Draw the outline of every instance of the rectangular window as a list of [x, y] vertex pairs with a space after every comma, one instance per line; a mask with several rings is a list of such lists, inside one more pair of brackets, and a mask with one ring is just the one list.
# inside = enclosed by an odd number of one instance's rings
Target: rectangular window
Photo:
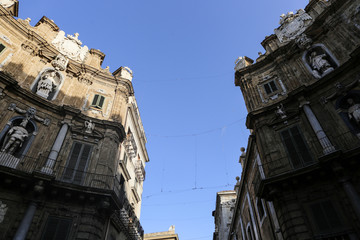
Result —
[[277, 91], [278, 89], [278, 88], [275, 83], [274, 81], [271, 81], [263, 85], [266, 93], [267, 94], [269, 95], [270, 94]]
[[313, 161], [311, 155], [305, 142], [297, 126], [295, 126], [280, 132], [283, 143], [285, 146], [288, 154], [290, 158], [292, 164], [294, 168], [299, 168], [305, 166], [309, 164]]
[[256, 202], [257, 209], [259, 217], [259, 219], [260, 223], [263, 219], [265, 215], [265, 211], [263, 206], [262, 201], [259, 197]]
[[55, 217], [53, 216], [49, 216], [46, 222], [45, 228], [42, 234], [41, 240], [50, 240], [48, 239], [55, 240], [65, 240], [69, 239], [69, 235], [72, 223], [71, 219]]
[[90, 158], [92, 150], [92, 146], [90, 145], [77, 142], [75, 142], [72, 147], [72, 149], [67, 162], [67, 166], [64, 171], [63, 176], [63, 180], [69, 182], [76, 184], [81, 184], [82, 181], [85, 174], [85, 172], [87, 165], [88, 159]]
[[104, 105], [105, 97], [101, 95], [97, 94], [95, 94], [95, 95], [92, 102], [91, 107], [97, 108], [98, 109], [102, 109], [103, 105]]

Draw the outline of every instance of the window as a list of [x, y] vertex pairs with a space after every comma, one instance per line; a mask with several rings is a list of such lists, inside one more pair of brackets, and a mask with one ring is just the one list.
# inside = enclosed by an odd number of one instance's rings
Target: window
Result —
[[266, 94], [268, 94], [268, 95], [277, 91], [278, 89], [278, 88], [275, 83], [275, 81], [271, 81], [263, 85], [265, 90]]
[[67, 166], [64, 171], [63, 176], [63, 180], [69, 182], [76, 184], [81, 184], [83, 178], [85, 174], [84, 172], [87, 166], [88, 158], [89, 160], [92, 150], [92, 146], [87, 144], [83, 144], [78, 142], [75, 142], [72, 147], [71, 153], [68, 159]]
[[310, 204], [309, 207], [312, 219], [313, 220], [315, 229], [318, 234], [332, 233], [333, 232], [339, 230], [343, 227], [344, 227], [344, 224], [342, 220], [336, 211], [335, 207], [334, 206], [330, 200], [325, 200], [327, 201], [323, 201], [315, 203]]
[[254, 239], [252, 229], [250, 223], [248, 223], [247, 228], [247, 237], [249, 240], [253, 240]]
[[97, 108], [98, 109], [102, 109], [103, 105], [104, 105], [105, 97], [101, 95], [97, 94], [95, 94], [95, 95], [92, 102], [91, 107]]
[[302, 167], [311, 163], [312, 162], [312, 158], [310, 154], [307, 146], [297, 126], [295, 126], [280, 132], [283, 143], [285, 146], [288, 154], [290, 158], [292, 164], [294, 168], [297, 168]]
[[4, 47], [6, 46], [1, 43], [0, 44], [0, 54], [4, 51], [6, 47]]
[[259, 197], [256, 202], [256, 205], [257, 209], [260, 222], [262, 221], [265, 216], [265, 212], [264, 207], [262, 203], [262, 201]]
[[128, 158], [127, 159], [127, 155], [128, 154], [124, 153], [124, 157], [123, 162], [125, 166], [126, 166]]
[[48, 240], [50, 239], [55, 240], [67, 240], [69, 236], [70, 228], [71, 230], [72, 221], [71, 219], [55, 217], [53, 216], [49, 216], [46, 222], [45, 228], [42, 234], [41, 240]]

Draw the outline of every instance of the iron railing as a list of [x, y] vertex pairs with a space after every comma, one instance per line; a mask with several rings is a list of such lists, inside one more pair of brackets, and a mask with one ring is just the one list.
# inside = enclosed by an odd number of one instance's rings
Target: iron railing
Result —
[[[61, 166], [60, 165], [61, 160], [56, 161], [43, 156], [34, 157], [26, 156], [15, 157], [9, 154], [0, 152], [0, 169], [2, 168], [8, 171], [17, 171], [30, 174], [37, 173], [54, 176], [55, 180], [63, 183], [67, 183], [78, 186], [89, 187], [95, 189], [97, 189], [113, 191], [122, 205], [123, 217], [120, 219], [129, 223], [134, 236], [142, 236], [144, 232], [140, 223], [131, 207], [125, 207], [130, 205], [127, 199], [123, 186], [120, 181], [120, 176], [109, 174], [100, 174], [95, 172], [81, 171]], [[137, 237], [134, 239], [143, 239]], [[62, 157], [58, 158], [62, 160]]]

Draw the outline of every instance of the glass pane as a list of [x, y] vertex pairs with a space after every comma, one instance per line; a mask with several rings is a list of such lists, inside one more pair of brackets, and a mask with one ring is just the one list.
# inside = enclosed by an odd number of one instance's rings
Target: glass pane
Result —
[[293, 167], [296, 168], [301, 167], [301, 161], [297, 153], [295, 145], [291, 136], [289, 132], [289, 130], [284, 130], [286, 131], [281, 132], [281, 136], [284, 144], [286, 148], [292, 163]]
[[105, 97], [104, 96], [100, 96], [100, 100], [98, 106], [100, 108], [102, 108], [104, 103]]
[[273, 92], [277, 91], [278, 89], [276, 86], [275, 82], [274, 81], [270, 81], [272, 82], [269, 82], [271, 88]]
[[94, 97], [93, 101], [91, 105], [96, 106], [98, 101], [99, 95], [96, 94]]
[[312, 162], [312, 158], [309, 152], [305, 142], [303, 138], [300, 133], [299, 129], [296, 127], [294, 127], [290, 129], [291, 133], [297, 148], [298, 155], [300, 156], [303, 163], [310, 163]]
[[83, 145], [79, 143], [75, 143], [74, 142], [73, 147], [70, 157], [69, 157], [67, 166], [63, 174], [63, 179], [66, 180], [71, 180], [73, 176], [76, 166], [78, 159], [82, 146]]
[[272, 92], [270, 88], [269, 84], [264, 84], [264, 87], [267, 94], [270, 94]]

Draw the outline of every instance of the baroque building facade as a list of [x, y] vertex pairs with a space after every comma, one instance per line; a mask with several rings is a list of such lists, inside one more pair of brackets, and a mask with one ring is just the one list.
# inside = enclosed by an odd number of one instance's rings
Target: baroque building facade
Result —
[[108, 240], [143, 239], [144, 232], [140, 223], [141, 198], [145, 176], [145, 165], [149, 160], [146, 148], [146, 139], [132, 84], [132, 71], [127, 67], [121, 67], [112, 73], [106, 68], [101, 67], [105, 54], [95, 49], [88, 49], [78, 38], [79, 34], [67, 35], [51, 20], [44, 16], [35, 26], [30, 25], [30, 19], [17, 19], [19, 3], [17, 0], [0, 0], [0, 161], [0, 239], [104, 239]]
[[360, 239], [360, 174], [359, 170], [360, 144], [360, 67], [360, 0], [311, 0], [305, 8], [281, 16], [280, 25], [271, 36], [267, 36], [262, 43], [266, 51], [254, 61], [247, 57], [241, 57], [236, 61], [235, 72], [235, 85], [240, 87], [248, 112], [246, 124], [251, 133], [246, 151], [240, 158], [242, 169], [241, 179], [236, 188], [237, 195], [228, 237], [229, 240], [278, 239]]

